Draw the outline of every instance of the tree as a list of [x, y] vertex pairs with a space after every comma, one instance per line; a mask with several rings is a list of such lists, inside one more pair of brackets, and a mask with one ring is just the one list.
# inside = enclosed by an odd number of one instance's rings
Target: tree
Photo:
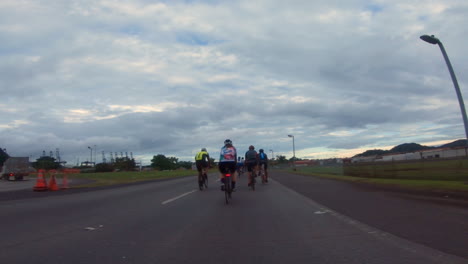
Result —
[[134, 159], [130, 159], [127, 157], [122, 157], [120, 158], [116, 158], [114, 165], [114, 168], [120, 170], [127, 171], [131, 171], [135, 169], [136, 165], [135, 161]]
[[180, 161], [179, 163], [178, 161], [178, 166], [186, 169], [191, 169], [192, 165], [192, 162], [188, 161]]
[[1, 147], [0, 150], [0, 167], [3, 166], [4, 162], [9, 158], [9, 156]]
[[32, 165], [35, 169], [43, 169], [48, 170], [57, 169], [61, 166], [59, 162], [56, 162], [56, 159], [52, 157], [46, 156], [44, 156], [37, 159], [35, 163], [34, 161]]
[[156, 155], [158, 156], [153, 156], [153, 158], [151, 161], [151, 167], [152, 167], [159, 170], [172, 170], [177, 168], [177, 163], [178, 159], [174, 157], [169, 157], [168, 159], [165, 155], [161, 154]]
[[276, 157], [279, 163], [286, 163], [287, 162], [286, 157], [282, 155], [279, 155]]
[[96, 172], [110, 172], [114, 171], [115, 168], [114, 168], [113, 164], [107, 163], [101, 163], [97, 164], [95, 168]]

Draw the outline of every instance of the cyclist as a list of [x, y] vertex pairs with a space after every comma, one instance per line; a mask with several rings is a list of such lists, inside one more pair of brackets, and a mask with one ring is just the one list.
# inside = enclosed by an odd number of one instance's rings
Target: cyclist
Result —
[[262, 164], [263, 166], [264, 164], [265, 182], [268, 182], [268, 169], [267, 171], [268, 165], [268, 158], [267, 154], [265, 154], [263, 149], [259, 149], [259, 155], [258, 153], [259, 161], [259, 168], [261, 168]]
[[231, 173], [232, 175], [232, 191], [235, 191], [236, 179], [236, 175], [237, 151], [236, 149], [233, 145], [231, 140], [227, 138], [224, 142], [224, 146], [221, 148], [219, 161], [218, 166], [221, 173], [221, 190], [224, 191], [224, 174], [227, 173]]
[[203, 175], [206, 175], [207, 171], [207, 168], [210, 167], [210, 159], [209, 154], [206, 149], [207, 148], [202, 148], [200, 152], [197, 153], [195, 157], [196, 165], [198, 172], [198, 180], [200, 191], [203, 187]]
[[244, 164], [244, 160], [243, 156], [241, 160], [241, 158], [239, 155], [237, 163], [237, 174], [239, 178], [243, 172]]
[[251, 146], [250, 144], [249, 149], [245, 154], [245, 164], [247, 167], [249, 179], [248, 187], [249, 185], [250, 187], [253, 180], [253, 177], [257, 177], [256, 176], [258, 161], [258, 155], [256, 151], [255, 152], [255, 148], [252, 144]]

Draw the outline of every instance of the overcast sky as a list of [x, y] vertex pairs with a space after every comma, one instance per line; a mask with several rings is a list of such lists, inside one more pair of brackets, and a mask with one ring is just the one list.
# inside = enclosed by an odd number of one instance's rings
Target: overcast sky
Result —
[[155, 1], [145, 0], [0, 0], [0, 145], [12, 156], [29, 156], [33, 161], [46, 152], [60, 150], [61, 158], [71, 164], [91, 159], [89, 146], [97, 151], [97, 162], [102, 162], [102, 150], [108, 160], [110, 152], [126, 153], [148, 165], [153, 155], [162, 154], [188, 161], [204, 146], [216, 160], [224, 140], [230, 138], [242, 155], [251, 144], [271, 154], [292, 157], [293, 141], [287, 134], [294, 135], [296, 156], [300, 158], [348, 157], [369, 149], [385, 149], [404, 143], [435, 145], [465, 138], [463, 123], [456, 94], [440, 49], [419, 39], [422, 34], [433, 34], [443, 42], [456, 72], [463, 96], [468, 97], [468, 1], [464, 0], [256, 0]]

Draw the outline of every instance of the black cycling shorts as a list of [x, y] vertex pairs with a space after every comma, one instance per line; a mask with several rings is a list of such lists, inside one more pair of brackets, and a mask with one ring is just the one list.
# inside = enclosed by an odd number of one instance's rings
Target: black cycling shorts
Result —
[[252, 172], [255, 167], [257, 164], [257, 162], [255, 161], [249, 161], [245, 162], [245, 163], [247, 167], [247, 171], [249, 172]]
[[208, 166], [208, 162], [207, 162], [203, 160], [199, 161], [196, 161], [196, 166], [198, 171], [201, 172], [203, 168], [207, 168]]
[[259, 163], [260, 167], [263, 163], [264, 167], [265, 171], [268, 167], [268, 163], [266, 162], [265, 162], [260, 161]]
[[219, 162], [218, 167], [220, 172], [224, 174], [227, 173], [234, 173], [236, 170], [236, 162]]

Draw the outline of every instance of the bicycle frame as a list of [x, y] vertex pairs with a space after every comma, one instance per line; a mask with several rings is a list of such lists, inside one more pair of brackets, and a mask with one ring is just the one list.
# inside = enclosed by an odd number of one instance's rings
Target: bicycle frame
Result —
[[255, 191], [256, 177], [256, 173], [255, 168], [251, 173], [250, 171], [251, 177], [249, 180], [250, 182], [250, 186], [253, 191]]
[[224, 173], [224, 183], [225, 201], [227, 205], [229, 203], [229, 199], [231, 199], [232, 189], [232, 177], [231, 173]]
[[202, 168], [201, 175], [198, 176], [198, 180], [199, 184], [201, 181], [202, 185], [199, 186], [200, 191], [203, 190], [203, 186], [206, 188], [204, 189], [208, 188], [208, 183], [207, 172], [207, 168]]
[[262, 183], [266, 183], [266, 177], [264, 164], [261, 164], [259, 168], [259, 176], [261, 177]]

